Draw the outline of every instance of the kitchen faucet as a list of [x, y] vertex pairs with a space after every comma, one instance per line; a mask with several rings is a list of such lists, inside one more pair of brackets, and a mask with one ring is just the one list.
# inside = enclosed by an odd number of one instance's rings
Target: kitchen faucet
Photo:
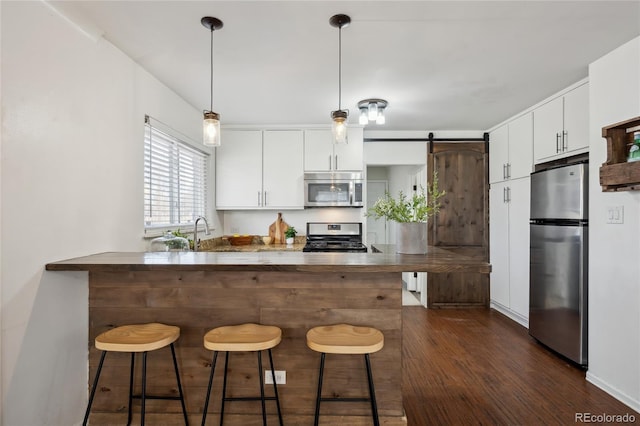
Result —
[[198, 251], [199, 242], [198, 237], [198, 222], [203, 219], [205, 226], [205, 235], [210, 235], [208, 224], [208, 223], [205, 217], [201, 216], [200, 216], [196, 218], [194, 226], [194, 251]]

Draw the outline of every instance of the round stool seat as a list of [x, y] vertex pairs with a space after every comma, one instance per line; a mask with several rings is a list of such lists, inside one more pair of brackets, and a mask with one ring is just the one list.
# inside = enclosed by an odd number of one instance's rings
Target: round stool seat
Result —
[[262, 325], [251, 323], [238, 325], [217, 327], [211, 330], [204, 336], [204, 348], [215, 351], [260, 351], [270, 349], [278, 345], [281, 340], [282, 332], [279, 327]]
[[307, 332], [306, 338], [308, 347], [316, 352], [336, 354], [367, 354], [376, 352], [382, 349], [384, 345], [384, 337], [381, 331], [374, 328], [368, 327], [355, 326], [347, 324], [339, 324], [335, 325], [323, 326], [314, 327]]
[[171, 326], [159, 323], [150, 323], [146, 324], [127, 325], [114, 328], [98, 335], [95, 340], [95, 347], [100, 350], [104, 351], [127, 352], [144, 352], [156, 350], [169, 345], [176, 341], [180, 335], [180, 329], [176, 326]]

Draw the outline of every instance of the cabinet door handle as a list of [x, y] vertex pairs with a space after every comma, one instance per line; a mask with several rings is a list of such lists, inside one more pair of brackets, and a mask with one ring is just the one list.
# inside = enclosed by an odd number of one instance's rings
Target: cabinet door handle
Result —
[[556, 153], [557, 153], [561, 152], [560, 148], [560, 144], [559, 143], [561, 135], [560, 133], [556, 133]]
[[563, 130], [562, 135], [562, 150], [563, 152], [568, 150], [568, 132], [565, 130]]

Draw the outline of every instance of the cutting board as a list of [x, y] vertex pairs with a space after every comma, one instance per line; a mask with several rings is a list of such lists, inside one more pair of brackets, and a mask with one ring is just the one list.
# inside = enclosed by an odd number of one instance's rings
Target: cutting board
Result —
[[282, 213], [279, 212], [276, 221], [269, 226], [269, 235], [273, 244], [284, 244], [285, 240], [284, 233], [289, 226], [282, 218]]

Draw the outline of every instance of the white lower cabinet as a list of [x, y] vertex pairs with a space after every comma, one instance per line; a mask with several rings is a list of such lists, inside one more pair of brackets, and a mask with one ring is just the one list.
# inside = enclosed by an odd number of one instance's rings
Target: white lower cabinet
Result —
[[528, 327], [529, 293], [529, 239], [530, 191], [530, 178], [526, 177], [492, 184], [490, 190], [490, 262], [492, 266], [490, 291], [492, 306], [506, 314], [522, 324]]
[[216, 209], [223, 210], [264, 209], [302, 209], [304, 204], [303, 169], [303, 130], [224, 130], [221, 147], [216, 148]]

